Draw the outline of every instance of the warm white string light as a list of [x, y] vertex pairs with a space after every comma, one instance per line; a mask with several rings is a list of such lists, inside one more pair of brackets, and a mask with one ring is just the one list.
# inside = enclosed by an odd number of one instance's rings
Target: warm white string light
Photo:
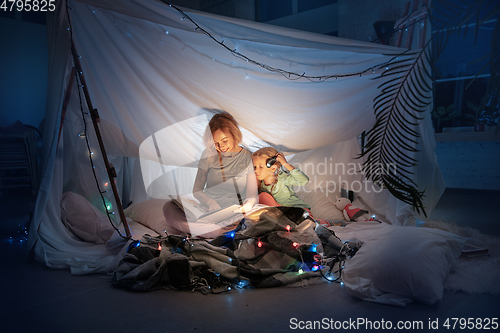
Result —
[[[380, 63], [358, 72], [343, 74], [337, 74], [314, 76], [308, 75], [304, 72], [300, 74], [295, 72], [285, 70], [267, 65], [254, 60], [238, 51], [237, 48], [230, 48], [224, 43], [224, 39], [222, 36], [220, 41], [216, 39], [213, 35], [199, 25], [187, 14], [179, 8], [163, 0], [161, 1], [176, 10], [182, 15], [181, 20], [187, 19], [195, 26], [194, 30], [201, 32], [235, 56], [241, 59], [265, 69], [271, 72], [278, 73], [290, 80], [306, 79], [312, 82], [322, 82], [333, 78], [337, 79], [357, 76], [361, 76], [365, 73], [370, 71], [374, 72], [374, 69], [383, 68], [394, 61], [397, 57], [395, 56], [385, 62]], [[410, 50], [406, 50], [399, 55], [403, 55]], [[268, 56], [272, 57], [272, 53]]]

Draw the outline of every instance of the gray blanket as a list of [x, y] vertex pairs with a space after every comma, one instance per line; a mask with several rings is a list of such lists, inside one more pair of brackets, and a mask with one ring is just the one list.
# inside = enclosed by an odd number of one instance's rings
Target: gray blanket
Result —
[[345, 254], [345, 246], [331, 231], [320, 226], [306, 214], [302, 208], [280, 207], [268, 207], [246, 216], [235, 229], [211, 241], [176, 236], [160, 237], [144, 236], [141, 241], [132, 243], [113, 275], [112, 282], [116, 287], [137, 291], [147, 291], [159, 289], [199, 290], [204, 293], [228, 291], [235, 286], [273, 287], [280, 286], [311, 278], [324, 276], [324, 272], [332, 267], [324, 267], [325, 259], [338, 257]]

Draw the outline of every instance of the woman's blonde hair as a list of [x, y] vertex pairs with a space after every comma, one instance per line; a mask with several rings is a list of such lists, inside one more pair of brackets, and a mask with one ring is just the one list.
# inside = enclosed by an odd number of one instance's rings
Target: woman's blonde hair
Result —
[[230, 134], [238, 146], [242, 141], [242, 134], [238, 126], [237, 122], [232, 115], [226, 112], [215, 114], [209, 122], [204, 134], [203, 139], [205, 146], [209, 149], [215, 148], [213, 138], [213, 134], [218, 130], [222, 130], [225, 134]]

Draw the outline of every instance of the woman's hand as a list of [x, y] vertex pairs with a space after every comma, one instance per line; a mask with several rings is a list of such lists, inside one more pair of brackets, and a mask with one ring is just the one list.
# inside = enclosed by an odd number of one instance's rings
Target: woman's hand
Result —
[[221, 208], [219, 204], [213, 199], [212, 199], [207, 196], [203, 203], [204, 206], [207, 207], [208, 211], [213, 211], [217, 210]]
[[207, 180], [207, 171], [202, 169], [198, 169], [198, 170], [193, 188], [193, 196], [200, 202], [203, 207], [209, 211], [213, 211], [221, 208], [219, 204], [213, 199], [206, 195], [203, 191], [205, 187]]
[[242, 213], [244, 214], [248, 212], [252, 209], [255, 204], [257, 200], [254, 198], [247, 198], [243, 203], [243, 205], [238, 209], [233, 212], [238, 213]]

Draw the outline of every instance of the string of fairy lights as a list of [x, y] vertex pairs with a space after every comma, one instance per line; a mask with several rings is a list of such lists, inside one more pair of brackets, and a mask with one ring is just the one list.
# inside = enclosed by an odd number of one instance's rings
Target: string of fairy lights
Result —
[[[85, 139], [87, 150], [92, 172], [100, 198], [102, 202], [102, 206], [110, 224], [120, 237], [127, 239], [115, 224], [111, 218], [114, 214], [110, 200], [105, 198], [104, 194], [107, 193], [107, 189], [101, 189], [101, 182], [98, 177], [96, 171], [96, 167], [93, 160], [93, 156], [94, 154], [89, 141], [87, 126], [87, 118], [90, 114], [89, 112], [85, 112], [83, 104], [83, 99], [80, 91], [83, 89], [83, 85], [80, 79], [80, 75], [84, 73], [75, 71], [75, 75], [76, 83], [79, 99], [80, 112], [84, 126], [83, 132], [78, 134], [79, 137]], [[73, 32], [70, 14], [69, 13], [70, 7], [66, 5], [66, 11], [68, 22], [68, 30], [70, 34], [70, 40], [72, 44], [74, 43], [73, 36]], [[110, 179], [104, 182], [104, 187], [108, 189], [109, 183], [114, 180]]]
[[[300, 243], [289, 239], [288, 246], [281, 242], [280, 246], [289, 248], [284, 251], [293, 256], [291, 253], [296, 252], [296, 256], [300, 257], [299, 264], [289, 269], [299, 275], [309, 272], [319, 272], [319, 276], [330, 282], [335, 282], [343, 285], [342, 276], [342, 272], [346, 260], [354, 255], [357, 250], [356, 247], [351, 247], [349, 242], [345, 241], [339, 250], [337, 256], [327, 258], [323, 257], [323, 253], [318, 252], [318, 244]], [[143, 237], [143, 241], [137, 240], [130, 244], [128, 251], [141, 245], [147, 246], [159, 252], [163, 250], [167, 241], [169, 250], [175, 253], [185, 254], [190, 257], [192, 248], [195, 247], [196, 242], [206, 242], [202, 239], [193, 239], [188, 236], [184, 237], [175, 236], [169, 237], [168, 233], [166, 238], [161, 236], [157, 237], [146, 235]], [[263, 250], [272, 249], [271, 243], [267, 243], [261, 240], [273, 234], [279, 234], [280, 237], [287, 238], [292, 235], [294, 231], [290, 224], [283, 226], [278, 225], [270, 231], [257, 237], [236, 233], [238, 229], [245, 228], [245, 220], [243, 219], [235, 230], [224, 233], [218, 240], [223, 239], [222, 243], [228, 246], [231, 242], [234, 248], [239, 248], [242, 242], [253, 240], [255, 246]], [[201, 278], [193, 282], [193, 289], [206, 289], [207, 292], [216, 293], [204, 279]], [[240, 278], [238, 273], [237, 282], [227, 286], [222, 292], [231, 290], [231, 285], [242, 288], [247, 285], [248, 281]], [[228, 257], [227, 264], [236, 266], [239, 273], [241, 263], [239, 259]], [[304, 253], [313, 254], [312, 259], [308, 260], [304, 260]], [[255, 256], [260, 256], [257, 250]], [[215, 275], [220, 276], [217, 272], [213, 272]], [[336, 235], [332, 234], [335, 237], [340, 241]]]
[[[290, 80], [306, 79], [312, 82], [323, 82], [331, 79], [335, 79], [351, 77], [360, 77], [364, 74], [370, 72], [374, 74], [378, 70], [383, 69], [388, 70], [391, 63], [403, 56], [410, 51], [410, 48], [398, 54], [393, 56], [388, 60], [384, 62], [376, 64], [360, 71], [349, 73], [340, 74], [340, 73], [324, 75], [308, 75], [304, 72], [300, 73], [290, 71], [275, 67], [259, 62], [240, 52], [236, 48], [232, 48], [225, 44], [225, 39], [221, 36], [220, 40], [213, 36], [212, 34], [202, 27], [186, 13], [181, 9], [174, 5], [169, 3], [164, 0], [161, 1], [181, 14], [181, 20], [186, 20], [186, 19], [194, 25], [194, 31], [199, 31], [207, 36], [234, 56], [241, 59], [246, 62], [256, 65], [270, 72], [277, 73]], [[401, 26], [405, 25], [408, 19], [414, 22], [407, 24], [405, 30], [407, 31], [410, 26], [418, 24], [422, 26], [424, 25], [423, 21], [425, 17], [417, 20], [411, 19], [412, 12], [394, 29], [391, 35], [395, 32], [399, 32]]]
[[[112, 206], [108, 198], [107, 201], [104, 195], [108, 191], [101, 189], [101, 183], [98, 178], [96, 171], [96, 167], [93, 160], [93, 154], [87, 133], [87, 121], [86, 117], [90, 114], [86, 112], [85, 113], [82, 101], [81, 90], [83, 86], [80, 81], [79, 75], [76, 72], [75, 74], [78, 90], [79, 100], [80, 106], [80, 110], [84, 127], [84, 132], [79, 134], [79, 137], [84, 138], [85, 140], [92, 172], [96, 185], [99, 194], [105, 211], [110, 224], [119, 235], [123, 238], [127, 239], [127, 237], [123, 236], [120, 231], [110, 217], [115, 214], [112, 210]], [[108, 188], [109, 183], [104, 181], [104, 187]]]
[[[279, 74], [290, 80], [294, 80], [305, 79], [314, 82], [323, 82], [330, 79], [335, 79], [360, 76], [368, 72], [374, 73], [378, 69], [389, 69], [389, 65], [410, 50], [407, 50], [397, 55], [392, 56], [389, 60], [377, 64], [357, 72], [340, 74], [316, 75], [308, 75], [304, 72], [298, 73], [271, 66], [257, 61], [233, 48], [226, 45], [223, 37], [219, 40], [196, 22], [186, 13], [179, 8], [169, 3], [161, 0], [166, 4], [173, 8], [181, 14], [181, 21], [186, 19], [194, 25], [194, 31], [198, 31], [204, 34], [236, 57], [244, 61], [260, 67], [270, 72]], [[322, 277], [329, 281], [336, 282], [341, 282], [341, 273], [344, 266], [344, 262], [348, 256], [349, 247], [346, 242], [340, 250], [341, 255], [336, 258], [331, 258], [327, 259], [318, 254], [314, 258], [314, 262], [310, 267], [306, 264], [302, 254], [305, 245], [307, 251], [313, 253], [317, 253], [317, 244], [301, 244], [297, 242], [291, 242], [291, 246], [298, 252], [301, 259], [301, 263], [296, 272], [301, 275], [305, 271], [319, 271]], [[111, 224], [121, 237], [126, 238], [115, 225], [111, 218], [114, 213], [110, 204], [106, 202], [104, 194], [108, 191], [101, 189], [100, 182], [96, 173], [95, 166], [92, 156], [93, 154], [87, 134], [87, 122], [86, 117], [89, 113], [84, 111], [81, 93], [82, 86], [79, 75], [81, 73], [75, 73], [77, 82], [81, 113], [84, 124], [84, 132], [79, 135], [85, 138], [89, 158], [97, 189], [100, 195], [107, 216]], [[268, 246], [263, 240], [268, 234], [255, 237], [246, 236], [238, 240], [249, 239], [254, 239], [255, 243], [258, 248], [262, 248]], [[66, 11], [69, 25], [67, 29], [69, 30], [71, 38], [71, 43], [73, 43], [73, 32], [69, 10], [73, 9], [67, 6]], [[236, 235], [235, 230], [225, 234], [229, 241], [234, 240]], [[141, 241], [134, 241], [129, 249], [140, 245]], [[192, 240], [188, 237], [182, 240], [193, 246]], [[399, 31], [399, 27], [411, 16], [409, 15], [393, 32]], [[290, 225], [286, 225], [285, 232], [290, 233]], [[336, 263], [338, 263], [338, 268], [335, 272], [333, 270]], [[413, 24], [418, 24], [421, 20], [414, 20]], [[158, 243], [158, 250], [161, 250], [161, 243]]]

